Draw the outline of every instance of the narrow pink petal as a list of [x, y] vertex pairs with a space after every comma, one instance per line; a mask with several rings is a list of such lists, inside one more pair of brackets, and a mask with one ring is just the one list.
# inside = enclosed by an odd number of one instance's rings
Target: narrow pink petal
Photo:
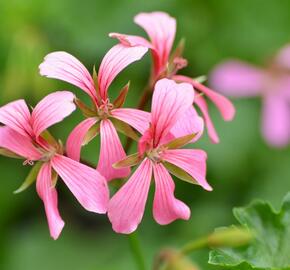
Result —
[[191, 106], [184, 114], [176, 123], [169, 132], [176, 138], [184, 136], [191, 134], [197, 134], [191, 142], [192, 143], [196, 141], [200, 138], [203, 133], [204, 127], [204, 122], [202, 118], [197, 113], [195, 109]]
[[0, 123], [1, 123], [8, 126], [24, 136], [31, 137], [33, 133], [32, 130], [30, 122], [30, 118], [31, 118], [30, 112], [24, 100], [18, 100], [13, 102], [12, 102], [0, 108]]
[[134, 17], [134, 22], [144, 29], [147, 33], [155, 50], [153, 52], [153, 57], [155, 61], [155, 73], [157, 77], [166, 67], [168, 60], [173, 44], [175, 38], [176, 28], [176, 20], [172, 17], [170, 17], [167, 13], [161, 12], [154, 12], [150, 13], [141, 13]]
[[212, 88], [226, 95], [234, 97], [242, 97], [255, 96], [260, 95], [263, 89], [264, 78], [265, 76], [264, 71], [256, 67], [241, 61], [235, 60], [230, 60], [220, 64], [215, 67], [210, 76], [210, 84]]
[[16, 154], [21, 156], [29, 160], [39, 160], [41, 157], [41, 153], [36, 149], [31, 140], [25, 136], [24, 136], [12, 129], [7, 126], [3, 126], [5, 127], [0, 127], [0, 147], [11, 151]]
[[152, 162], [146, 158], [140, 165], [135, 172], [125, 184], [121, 188], [111, 199], [109, 203], [108, 212], [108, 216], [113, 226], [113, 230], [119, 233], [129, 234], [136, 230], [138, 226], [142, 219], [144, 212], [149, 189], [152, 175]]
[[86, 135], [89, 130], [97, 121], [95, 118], [87, 118], [87, 119], [83, 121], [75, 127], [68, 137], [66, 145], [66, 153], [68, 157], [74, 160], [79, 161], [80, 161], [80, 157], [81, 149], [84, 139]]
[[117, 162], [125, 158], [126, 154], [123, 148], [115, 128], [110, 120], [102, 120], [100, 126], [101, 144], [100, 155], [97, 170], [109, 181], [113, 179], [119, 178], [123, 178], [129, 176], [130, 172], [130, 168], [114, 169], [112, 165]]
[[118, 109], [115, 109], [111, 111], [112, 116], [124, 122], [125, 122], [142, 134], [149, 128], [149, 124], [151, 120], [151, 114], [147, 112], [136, 109], [133, 109], [122, 108]]
[[175, 150], [167, 150], [163, 152], [162, 158], [167, 161], [179, 167], [185, 171], [193, 177], [198, 183], [200, 185], [205, 189], [209, 191], [213, 190], [207, 182], [206, 177], [206, 161], [207, 157], [206, 153], [202, 150], [190, 149], [177, 149]]
[[57, 123], [62, 121], [65, 117], [69, 116], [76, 108], [74, 101], [74, 94], [68, 91], [59, 91], [50, 94], [43, 98], [36, 106], [33, 111], [31, 120], [36, 138], [45, 130], [49, 127]]
[[279, 51], [276, 57], [275, 62], [282, 67], [287, 68], [285, 69], [290, 69], [290, 44], [287, 44]]
[[264, 136], [268, 143], [274, 146], [278, 147], [282, 147], [287, 145], [290, 141], [290, 109], [288, 101], [282, 96], [272, 94], [265, 97], [264, 101], [263, 114], [263, 124], [262, 128]]
[[84, 91], [88, 94], [95, 100], [96, 96], [95, 88], [93, 80], [90, 74], [83, 64], [80, 61], [70, 54], [65, 52], [60, 51], [58, 52], [54, 52], [47, 55], [44, 59], [43, 63], [40, 64], [39, 69], [41, 75], [50, 78], [58, 79], [69, 83], [74, 85], [78, 87]]
[[194, 91], [191, 85], [186, 83], [177, 84], [172, 80], [166, 79], [162, 79], [156, 83], [152, 101], [152, 110], [151, 108], [152, 116], [152, 128], [154, 131], [154, 147], [158, 145], [168, 134], [171, 129], [185, 112], [191, 107], [194, 99]]
[[109, 196], [109, 192], [106, 180], [98, 171], [85, 165], [64, 156], [59, 155], [55, 155], [51, 161], [52, 166], [62, 179], [68, 187], [75, 197], [84, 208], [89, 211], [102, 214], [106, 213], [108, 204]]
[[180, 75], [174, 76], [175, 80], [187, 82], [192, 84], [193, 87], [198, 90], [205, 94], [215, 105], [220, 112], [222, 116], [225, 121], [230, 121], [234, 118], [235, 112], [235, 108], [231, 101], [225, 97], [218, 93], [210, 89], [196, 81], [188, 77]]
[[195, 104], [198, 106], [201, 111], [203, 115], [204, 119], [207, 129], [208, 134], [213, 144], [214, 143], [219, 143], [219, 137], [216, 131], [212, 121], [209, 114], [208, 107], [205, 100], [202, 96], [198, 96], [195, 100]]
[[126, 46], [133, 46], [131, 47], [137, 46], [141, 46], [146, 47], [152, 49], [154, 49], [153, 45], [144, 38], [139, 36], [123, 34], [119, 33], [110, 33], [109, 35], [110, 37], [118, 39], [120, 42], [121, 43]]
[[52, 181], [51, 176], [52, 172], [50, 163], [44, 163], [41, 168], [38, 175], [36, 185], [37, 192], [39, 196], [42, 200], [44, 204], [47, 219], [51, 237], [55, 240], [58, 238], [65, 224], [60, 215], [58, 209], [58, 198], [56, 189], [52, 185]]
[[175, 185], [173, 180], [168, 172], [164, 166], [161, 163], [153, 165], [155, 184], [155, 192], [153, 208], [153, 214], [155, 221], [161, 225], [166, 225], [172, 222], [177, 219], [181, 219], [188, 220], [190, 217], [190, 210], [188, 206], [181, 201], [175, 198], [174, 193]]
[[100, 90], [100, 94], [103, 100], [107, 100], [107, 91], [110, 85], [116, 76], [125, 68], [132, 63], [136, 61], [141, 59], [148, 50], [145, 46], [135, 46], [133, 47], [125, 46], [122, 44], [117, 44], [109, 50], [103, 59], [99, 69], [98, 76], [98, 82]]

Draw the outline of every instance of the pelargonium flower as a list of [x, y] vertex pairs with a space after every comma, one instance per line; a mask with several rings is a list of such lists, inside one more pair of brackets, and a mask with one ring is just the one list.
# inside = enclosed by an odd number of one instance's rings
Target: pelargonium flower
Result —
[[64, 150], [61, 143], [55, 140], [46, 129], [51, 126], [61, 121], [75, 110], [74, 99], [74, 95], [67, 91], [58, 91], [47, 96], [38, 103], [31, 114], [27, 105], [24, 100], [18, 100], [10, 103], [0, 108], [0, 123], [4, 124], [0, 129], [0, 152], [9, 156], [25, 159], [24, 165], [28, 164], [32, 165], [36, 162], [33, 173], [37, 175], [36, 187], [38, 195], [43, 201], [48, 222], [50, 233], [54, 240], [58, 238], [64, 226], [64, 222], [60, 216], [58, 209], [58, 201], [57, 192], [55, 187], [58, 174], [79, 202], [86, 210], [98, 213], [106, 213], [109, 198], [109, 194], [106, 180], [98, 171], [64, 156]]
[[[164, 77], [171, 78], [179, 82], [186, 82], [191, 84], [194, 88], [198, 90], [201, 95], [197, 95], [195, 99], [195, 103], [202, 113], [206, 124], [209, 136], [212, 142], [217, 143], [219, 142], [219, 138], [209, 115], [208, 108], [204, 95], [212, 101], [220, 112], [225, 121], [229, 121], [233, 119], [235, 112], [234, 106], [232, 104], [228, 99], [203, 85], [196, 80], [186, 76], [180, 75], [176, 75], [176, 73], [187, 65], [187, 60], [182, 57], [182, 48], [178, 47], [175, 52], [171, 53], [176, 31], [176, 21], [174, 18], [163, 12], [154, 12], [150, 13], [141, 13], [134, 17], [134, 21], [137, 25], [141, 26], [147, 33], [151, 41], [149, 41], [142, 37], [117, 33], [111, 33], [110, 36], [119, 39], [120, 42], [129, 46], [135, 46], [140, 45], [145, 46], [151, 49], [153, 58], [153, 68], [151, 80], [153, 83], [157, 80]], [[196, 122], [201, 120], [189, 120], [192, 119], [196, 119], [197, 114], [194, 108], [190, 108], [179, 124], [179, 134], [176, 135], [187, 134], [195, 129], [196, 132]], [[195, 126], [190, 126], [188, 121], [195, 123]], [[203, 124], [200, 124], [200, 128], [202, 128]]]
[[239, 60], [230, 60], [223, 62], [215, 67], [211, 74], [210, 81], [212, 86], [222, 93], [234, 97], [248, 97], [261, 96], [263, 100], [262, 132], [267, 142], [273, 146], [280, 147], [287, 145], [290, 141], [290, 55], [290, 45], [287, 45], [279, 51], [267, 67], [263, 68], [258, 67]]
[[65, 52], [54, 52], [47, 55], [40, 67], [40, 74], [47, 77], [63, 80], [76, 86], [83, 90], [90, 96], [94, 106], [92, 109], [87, 107], [83, 104], [81, 105], [87, 113], [87, 119], [80, 123], [71, 133], [67, 141], [66, 147], [68, 156], [76, 160], [80, 160], [80, 153], [82, 145], [86, 143], [99, 133], [101, 137], [101, 145], [99, 161], [97, 168], [102, 175], [109, 181], [116, 178], [122, 178], [127, 176], [131, 173], [129, 168], [119, 169], [115, 169], [111, 166], [117, 161], [124, 158], [126, 155], [119, 138], [115, 126], [121, 126], [120, 130], [125, 129], [126, 135], [129, 135], [131, 126], [141, 133], [147, 129], [143, 122], [148, 122], [149, 114], [140, 110], [128, 108], [120, 108], [123, 104], [129, 87], [125, 87], [115, 102], [111, 102], [108, 96], [108, 88], [116, 76], [127, 66], [143, 57], [147, 50], [145, 46], [138, 46], [130, 47], [119, 44], [110, 49], [102, 60], [97, 76], [92, 77], [83, 64], [73, 56]]
[[119, 162], [114, 166], [121, 167], [132, 166], [141, 163], [129, 180], [124, 184], [110, 200], [108, 210], [108, 216], [112, 224], [113, 228], [116, 232], [127, 234], [133, 232], [141, 221], [144, 211], [152, 176], [154, 174], [155, 186], [155, 193], [153, 207], [153, 214], [154, 218], [158, 223], [163, 225], [168, 224], [177, 219], [182, 219], [187, 220], [190, 216], [190, 210], [187, 205], [175, 198], [174, 193], [175, 185], [168, 171], [180, 177], [187, 181], [200, 185], [207, 190], [212, 190], [205, 177], [206, 173], [206, 154], [203, 150], [187, 149], [177, 149], [192, 140], [194, 134], [176, 139], [175, 140], [169, 132], [182, 115], [191, 107], [194, 100], [194, 92], [191, 84], [185, 83], [178, 84], [172, 80], [166, 79], [162, 79], [157, 82], [154, 90], [152, 102], [150, 126], [141, 138], [138, 144], [138, 153], [134, 154]]

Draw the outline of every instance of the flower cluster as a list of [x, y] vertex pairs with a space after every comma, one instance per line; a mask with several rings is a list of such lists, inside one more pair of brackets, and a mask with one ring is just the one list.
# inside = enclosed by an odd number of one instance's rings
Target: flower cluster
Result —
[[[188, 182], [199, 185], [208, 191], [212, 190], [206, 179], [206, 153], [202, 150], [181, 148], [186, 145], [195, 142], [201, 137], [205, 124], [212, 142], [217, 143], [219, 138], [209, 115], [207, 99], [211, 100], [216, 106], [225, 120], [230, 120], [234, 117], [235, 109], [229, 100], [200, 83], [198, 79], [193, 79], [176, 73], [187, 65], [187, 60], [182, 57], [182, 45], [178, 45], [175, 51], [172, 50], [176, 29], [176, 20], [163, 12], [140, 13], [133, 20], [147, 32], [150, 41], [138, 36], [113, 33], [109, 34], [120, 42], [108, 51], [101, 62], [98, 72], [94, 71], [92, 76], [82, 63], [73, 56], [65, 52], [54, 52], [47, 55], [39, 66], [41, 75], [50, 78], [59, 79], [74, 85], [83, 90], [91, 98], [91, 104], [87, 105], [70, 92], [61, 91], [50, 94], [38, 103], [31, 112], [24, 100], [17, 100], [0, 108], [0, 154], [10, 157], [21, 158], [25, 160], [23, 164], [33, 166], [29, 176], [20, 189], [21, 191], [36, 180], [37, 193], [43, 201], [51, 236], [56, 240], [63, 229], [64, 223], [58, 211], [56, 184], [59, 175], [79, 202], [86, 210], [101, 214], [107, 213], [114, 230], [119, 233], [130, 233], [135, 230], [142, 219], [152, 177], [154, 178], [155, 188], [153, 215], [156, 222], [163, 225], [168, 224], [177, 219], [190, 219], [190, 208], [174, 196], [175, 184], [170, 174]], [[124, 86], [115, 100], [111, 101], [107, 90], [115, 78], [124, 68], [143, 57], [149, 49], [152, 53], [153, 65], [148, 85], [137, 109], [123, 107], [129, 88], [129, 84]], [[65, 146], [51, 135], [47, 129], [71, 114], [78, 107], [86, 118], [72, 130], [68, 138]], [[97, 169], [80, 163], [81, 147], [100, 134], [101, 144]], [[110, 199], [108, 183], [118, 178], [121, 186]], [[132, 155], [126, 156], [131, 140], [137, 141], [139, 151]], [[127, 135], [127, 148], [123, 147], [117, 132]], [[145, 111], [147, 103], [151, 100], [151, 112]], [[132, 175], [130, 167], [139, 166]], [[202, 117], [197, 113], [196, 108], [200, 110]], [[129, 177], [128, 181], [119, 180]]]

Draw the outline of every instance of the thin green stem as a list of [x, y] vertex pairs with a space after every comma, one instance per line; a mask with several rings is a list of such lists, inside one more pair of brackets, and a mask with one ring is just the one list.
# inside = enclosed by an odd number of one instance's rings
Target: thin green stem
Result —
[[181, 253], [185, 255], [191, 253], [191, 252], [196, 250], [201, 249], [208, 246], [208, 240], [205, 236], [205, 238], [201, 238], [194, 241], [190, 242], [184, 246], [181, 250]]
[[130, 247], [133, 255], [135, 259], [136, 264], [139, 270], [146, 270], [145, 260], [143, 256], [140, 243], [137, 232], [135, 230], [135, 232], [129, 235], [128, 236]]

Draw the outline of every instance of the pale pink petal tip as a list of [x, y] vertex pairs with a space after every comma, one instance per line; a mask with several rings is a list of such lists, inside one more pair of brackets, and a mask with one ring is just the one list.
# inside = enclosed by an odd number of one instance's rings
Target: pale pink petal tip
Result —
[[58, 209], [58, 200], [56, 188], [52, 187], [51, 170], [51, 166], [48, 162], [42, 166], [37, 178], [36, 187], [39, 196], [42, 200], [44, 204], [48, 223], [51, 237], [55, 240], [58, 238], [65, 224], [60, 215]]
[[106, 180], [98, 171], [64, 156], [59, 155], [55, 155], [51, 162], [54, 169], [59, 175], [79, 202], [86, 210], [97, 213], [103, 214], [107, 212], [107, 208], [109, 199], [109, 192]]
[[153, 210], [154, 220], [161, 225], [166, 225], [178, 219], [188, 220], [190, 217], [190, 210], [188, 206], [179, 200], [174, 197], [174, 192], [175, 186], [173, 181], [171, 177], [165, 168], [162, 164], [155, 164], [153, 168], [154, 169], [155, 189], [155, 194], [154, 199]]
[[142, 46], [148, 48], [153, 49], [153, 47], [151, 43], [149, 42], [144, 38], [139, 36], [129, 35], [118, 33], [111, 33], [110, 32], [109, 37], [118, 39], [120, 43], [126, 46], [130, 46], [133, 47], [138, 46]]
[[108, 214], [109, 219], [112, 224], [113, 230], [118, 233], [129, 234], [136, 230], [143, 217], [146, 202], [150, 185], [152, 174], [152, 165], [151, 160], [145, 159], [126, 183], [122, 187], [112, 198], [109, 203]]

